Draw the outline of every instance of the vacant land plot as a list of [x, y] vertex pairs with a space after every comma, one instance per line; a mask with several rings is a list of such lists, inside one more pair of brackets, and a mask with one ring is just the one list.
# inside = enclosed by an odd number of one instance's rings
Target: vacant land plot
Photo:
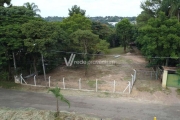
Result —
[[[131, 74], [135, 74], [134, 73], [133, 69], [147, 71], [153, 70], [149, 68], [146, 68], [146, 63], [145, 58], [141, 55], [137, 49], [136, 47], [134, 51], [134, 53], [124, 53], [122, 48], [120, 47], [118, 48], [114, 48], [110, 50], [109, 54], [99, 56], [95, 56], [93, 60], [96, 61], [113, 61], [113, 64], [99, 64], [91, 65], [91, 63], [88, 67], [87, 73], [85, 76], [85, 69], [84, 65], [78, 65], [70, 67], [65, 66], [60, 66], [52, 71], [52, 72], [47, 74], [47, 77], [51, 75], [51, 86], [58, 86], [62, 88], [64, 87], [68, 88], [77, 89], [82, 89], [95, 90], [96, 84], [96, 80], [98, 80], [98, 91], [102, 91], [113, 92], [114, 90], [114, 80], [116, 85], [116, 87], [115, 91], [117, 92], [121, 92], [127, 87], [128, 83], [128, 81], [131, 81]], [[43, 76], [39, 76], [37, 79], [37, 85], [48, 85], [48, 78], [46, 83], [45, 80], [44, 82]], [[149, 76], [145, 77], [143, 76], [146, 74], [137, 73], [138, 74], [137, 78], [142, 78], [155, 79]], [[33, 78], [26, 81], [30, 84], [34, 84], [34, 82]], [[63, 78], [65, 83], [63, 85]], [[81, 86], [80, 84], [81, 81]]]

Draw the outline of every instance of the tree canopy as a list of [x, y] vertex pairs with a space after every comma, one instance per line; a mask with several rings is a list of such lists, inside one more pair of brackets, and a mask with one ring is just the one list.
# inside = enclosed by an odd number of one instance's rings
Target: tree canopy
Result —
[[69, 13], [69, 16], [73, 16], [73, 14], [80, 14], [84, 16], [85, 16], [86, 10], [81, 9], [79, 6], [75, 5], [74, 6], [73, 5], [71, 9], [68, 9]]

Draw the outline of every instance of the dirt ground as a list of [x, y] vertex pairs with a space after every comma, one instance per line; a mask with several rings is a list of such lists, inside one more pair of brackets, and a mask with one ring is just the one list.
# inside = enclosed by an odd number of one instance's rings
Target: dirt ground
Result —
[[[85, 75], [85, 71], [84, 66], [72, 67], [70, 68], [65, 66], [61, 66], [55, 69], [50, 73], [47, 74], [47, 76], [51, 76], [51, 86], [55, 86], [57, 85], [62, 88], [63, 88], [63, 78], [64, 78], [66, 85], [67, 88], [71, 88], [78, 89], [79, 87], [79, 81], [80, 77], [82, 83], [81, 88], [84, 89], [95, 90], [95, 81], [97, 78], [98, 82], [98, 91], [107, 91], [111, 92], [114, 90], [113, 87], [114, 79], [116, 82], [116, 92], [121, 92], [127, 87], [128, 83], [131, 79], [131, 74], [134, 74], [133, 68], [137, 70], [137, 79], [134, 86], [131, 94], [129, 95], [114, 94], [106, 93], [106, 92], [102, 94], [101, 93], [97, 93], [89, 92], [91, 93], [76, 91], [65, 91], [64, 90], [65, 94], [80, 95], [85, 95], [102, 97], [106, 97], [110, 96], [113, 97], [117, 97], [124, 96], [137, 99], [142, 100], [161, 101], [169, 103], [170, 102], [178, 102], [179, 100], [179, 96], [177, 96], [176, 89], [170, 88], [164, 89], [163, 90], [161, 86], [161, 82], [158, 78], [156, 81], [155, 77], [150, 76], [152, 77], [146, 75], [142, 73], [138, 73], [138, 70], [145, 71], [152, 71], [152, 68], [146, 68], [147, 62], [137, 49], [136, 48], [134, 53], [119, 54], [121, 55], [118, 57], [112, 53], [102, 57], [95, 58], [95, 60], [100, 60], [113, 61], [116, 63], [114, 64], [92, 65], [89, 65], [88, 69], [88, 73], [86, 77]], [[37, 84], [41, 84], [42, 86], [43, 76], [39, 76], [39, 80]], [[31, 80], [32, 85], [33, 84], [33, 80]], [[170, 98], [175, 98], [173, 99]]]
[[[88, 67], [87, 74], [85, 77], [85, 69], [84, 65], [80, 65], [72, 67], [62, 66], [60, 66], [52, 71], [52, 72], [47, 74], [47, 77], [51, 75], [51, 86], [57, 86], [57, 85], [62, 88], [63, 88], [63, 77], [65, 82], [66, 88], [80, 89], [79, 88], [79, 79], [81, 79], [81, 83], [82, 83], [81, 87], [82, 89], [95, 90], [95, 86], [96, 82], [94, 81], [98, 80], [98, 90], [101, 91], [107, 91], [112, 92], [114, 89], [114, 80], [116, 83], [116, 92], [123, 92], [126, 87], [127, 87], [128, 83], [128, 81], [131, 81], [131, 74], [135, 74], [134, 73], [133, 69], [137, 69], [142, 68], [147, 69], [149, 68], [145, 68], [146, 62], [144, 58], [141, 55], [137, 49], [138, 52], [132, 53], [126, 53], [121, 54], [117, 57], [118, 54], [113, 54], [113, 53], [102, 56], [97, 56], [92, 60], [95, 61], [109, 61], [114, 63], [98, 64], [90, 64]], [[37, 79], [37, 85], [44, 85], [49, 84], [44, 82], [43, 77], [44, 76], [39, 76]], [[30, 80], [27, 80], [28, 84], [34, 84], [34, 81], [32, 77]]]

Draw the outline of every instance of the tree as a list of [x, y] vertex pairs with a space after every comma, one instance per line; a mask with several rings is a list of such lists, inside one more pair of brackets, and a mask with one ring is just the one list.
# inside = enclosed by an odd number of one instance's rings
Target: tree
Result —
[[[142, 53], [149, 58], [151, 64], [152, 63], [155, 65], [164, 65], [168, 66], [169, 60], [170, 56], [171, 57], [174, 59], [175, 59], [180, 55], [178, 51], [179, 51], [180, 47], [179, 45], [180, 43], [180, 36], [179, 32], [180, 28], [180, 24], [178, 24], [178, 20], [175, 18], [168, 19], [168, 17], [162, 12], [160, 12], [157, 18], [153, 18], [149, 20], [147, 25], [139, 29], [139, 34], [138, 41], [141, 45], [142, 46], [141, 49]], [[155, 59], [158, 58], [160, 59]]]
[[105, 40], [107, 40], [109, 36], [113, 33], [113, 31], [108, 25], [100, 23], [101, 22], [92, 22], [92, 26], [91, 29], [92, 27], [92, 32], [97, 35], [99, 35], [99, 38]]
[[131, 32], [132, 34], [132, 26], [128, 19], [124, 19], [118, 23], [116, 27], [116, 33], [121, 39], [121, 41], [120, 41], [122, 44], [124, 48], [124, 52], [126, 52], [126, 49], [129, 43], [132, 36]]
[[75, 5], [74, 6], [73, 5], [71, 9], [68, 9], [69, 13], [69, 16], [73, 16], [75, 14], [80, 14], [84, 16], [85, 16], [86, 11], [81, 9], [79, 6]]
[[177, 16], [179, 19], [180, 9], [180, 1], [178, 0], [163, 0], [161, 6], [161, 10], [166, 13], [166, 15], [170, 17], [175, 16]]
[[[4, 7], [0, 7], [0, 47], [0, 69], [0, 75], [2, 71], [3, 72], [8, 73], [8, 74], [7, 78], [11, 78], [12, 74], [13, 76], [14, 71], [12, 71], [11, 67], [13, 67], [13, 58], [12, 54], [16, 52], [14, 60], [15, 59], [21, 59], [22, 61], [21, 54], [24, 49], [23, 45], [23, 41], [24, 37], [21, 31], [22, 24], [26, 23], [30, 20], [34, 19], [33, 16], [33, 12], [23, 7], [22, 7], [13, 6], [8, 8]], [[17, 63], [18, 65], [22, 67], [23, 65], [22, 66]]]
[[109, 45], [106, 41], [102, 42], [100, 42], [104, 40], [99, 39], [99, 36], [94, 34], [89, 30], [77, 30], [77, 31], [71, 34], [70, 36], [72, 41], [72, 45], [75, 51], [84, 53], [83, 56], [86, 62], [86, 64], [85, 69], [86, 67], [85, 75], [87, 75], [87, 67], [88, 67], [87, 63], [88, 59], [87, 54], [91, 54], [97, 52], [103, 52], [103, 50], [107, 50], [107, 49]]
[[140, 6], [143, 11], [142, 10], [141, 14], [139, 14], [136, 20], [137, 22], [138, 27], [142, 27], [142, 26], [146, 25], [149, 19], [152, 18], [156, 17], [159, 11], [160, 11], [161, 1], [162, 0], [147, 0], [143, 2], [142, 1]]
[[11, 0], [0, 0], [0, 8], [2, 6], [3, 8], [5, 3], [6, 4], [9, 6], [11, 5]]
[[57, 31], [59, 30], [51, 23], [50, 23], [40, 20], [32, 20], [27, 23], [23, 24], [22, 29], [22, 33], [25, 35], [24, 44], [27, 48], [27, 51], [30, 56], [32, 56], [33, 62], [34, 71], [36, 75], [38, 75], [37, 68], [37, 67], [39, 56], [43, 54], [45, 57], [50, 55], [49, 50], [55, 48], [56, 44], [58, 40], [59, 33]]
[[28, 3], [24, 3], [24, 6], [28, 9], [33, 11], [34, 15], [35, 16], [40, 17], [39, 13], [38, 15], [37, 12], [41, 12], [37, 5], [35, 3], [31, 3], [27, 2]]
[[74, 32], [78, 30], [78, 29], [83, 30], [91, 30], [91, 26], [92, 22], [86, 17], [80, 14], [73, 14], [73, 15], [63, 20], [60, 24], [60, 25], [64, 31], [66, 31], [69, 35]]
[[59, 107], [59, 99], [63, 102], [67, 103], [69, 106], [70, 108], [70, 103], [61, 93], [61, 89], [58, 87], [54, 87], [56, 88], [49, 89], [48, 92], [52, 92], [56, 99], [57, 115], [58, 118], [59, 116], [59, 112], [60, 114]]

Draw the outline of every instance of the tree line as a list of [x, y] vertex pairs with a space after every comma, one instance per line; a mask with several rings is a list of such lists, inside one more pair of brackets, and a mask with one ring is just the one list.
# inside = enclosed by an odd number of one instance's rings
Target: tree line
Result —
[[[66, 52], [84, 53], [76, 59], [80, 59], [89, 60], [93, 58], [86, 55], [89, 54], [95, 54], [104, 53], [108, 52], [108, 48], [118, 46], [122, 43], [125, 48], [128, 43], [126, 40], [130, 41], [130, 36], [127, 35], [131, 33], [131, 28], [133, 27], [130, 23], [128, 19], [124, 19], [126, 26], [131, 26], [127, 30], [125, 37], [118, 34], [116, 28], [112, 28], [107, 25], [100, 22], [92, 22], [89, 18], [85, 16], [85, 10], [80, 9], [80, 7], [76, 5], [72, 6], [69, 10], [69, 16], [61, 21], [48, 22], [41, 17], [38, 13], [40, 10], [36, 4], [27, 2], [22, 6], [13, 6], [9, 0], [1, 1], [0, 5], [0, 72], [1, 80], [9, 80], [13, 79], [13, 76], [18, 74], [23, 73], [23, 75], [35, 74], [37, 75], [42, 73], [42, 59], [45, 64], [47, 72], [51, 70], [60, 65], [64, 64], [64, 57], [70, 57]], [[5, 2], [9, 6], [4, 7]], [[58, 51], [66, 51], [61, 53]]]
[[180, 51], [180, 25], [179, 21], [180, 7], [180, 1], [178, 0], [147, 0], [143, 2], [141, 2], [141, 7], [143, 11], [141, 13], [137, 18], [138, 35], [137, 40], [136, 39], [139, 48], [149, 61], [149, 66], [155, 67], [160, 66], [179, 66], [180, 62], [180, 57], [179, 59], [180, 54], [179, 49]]

